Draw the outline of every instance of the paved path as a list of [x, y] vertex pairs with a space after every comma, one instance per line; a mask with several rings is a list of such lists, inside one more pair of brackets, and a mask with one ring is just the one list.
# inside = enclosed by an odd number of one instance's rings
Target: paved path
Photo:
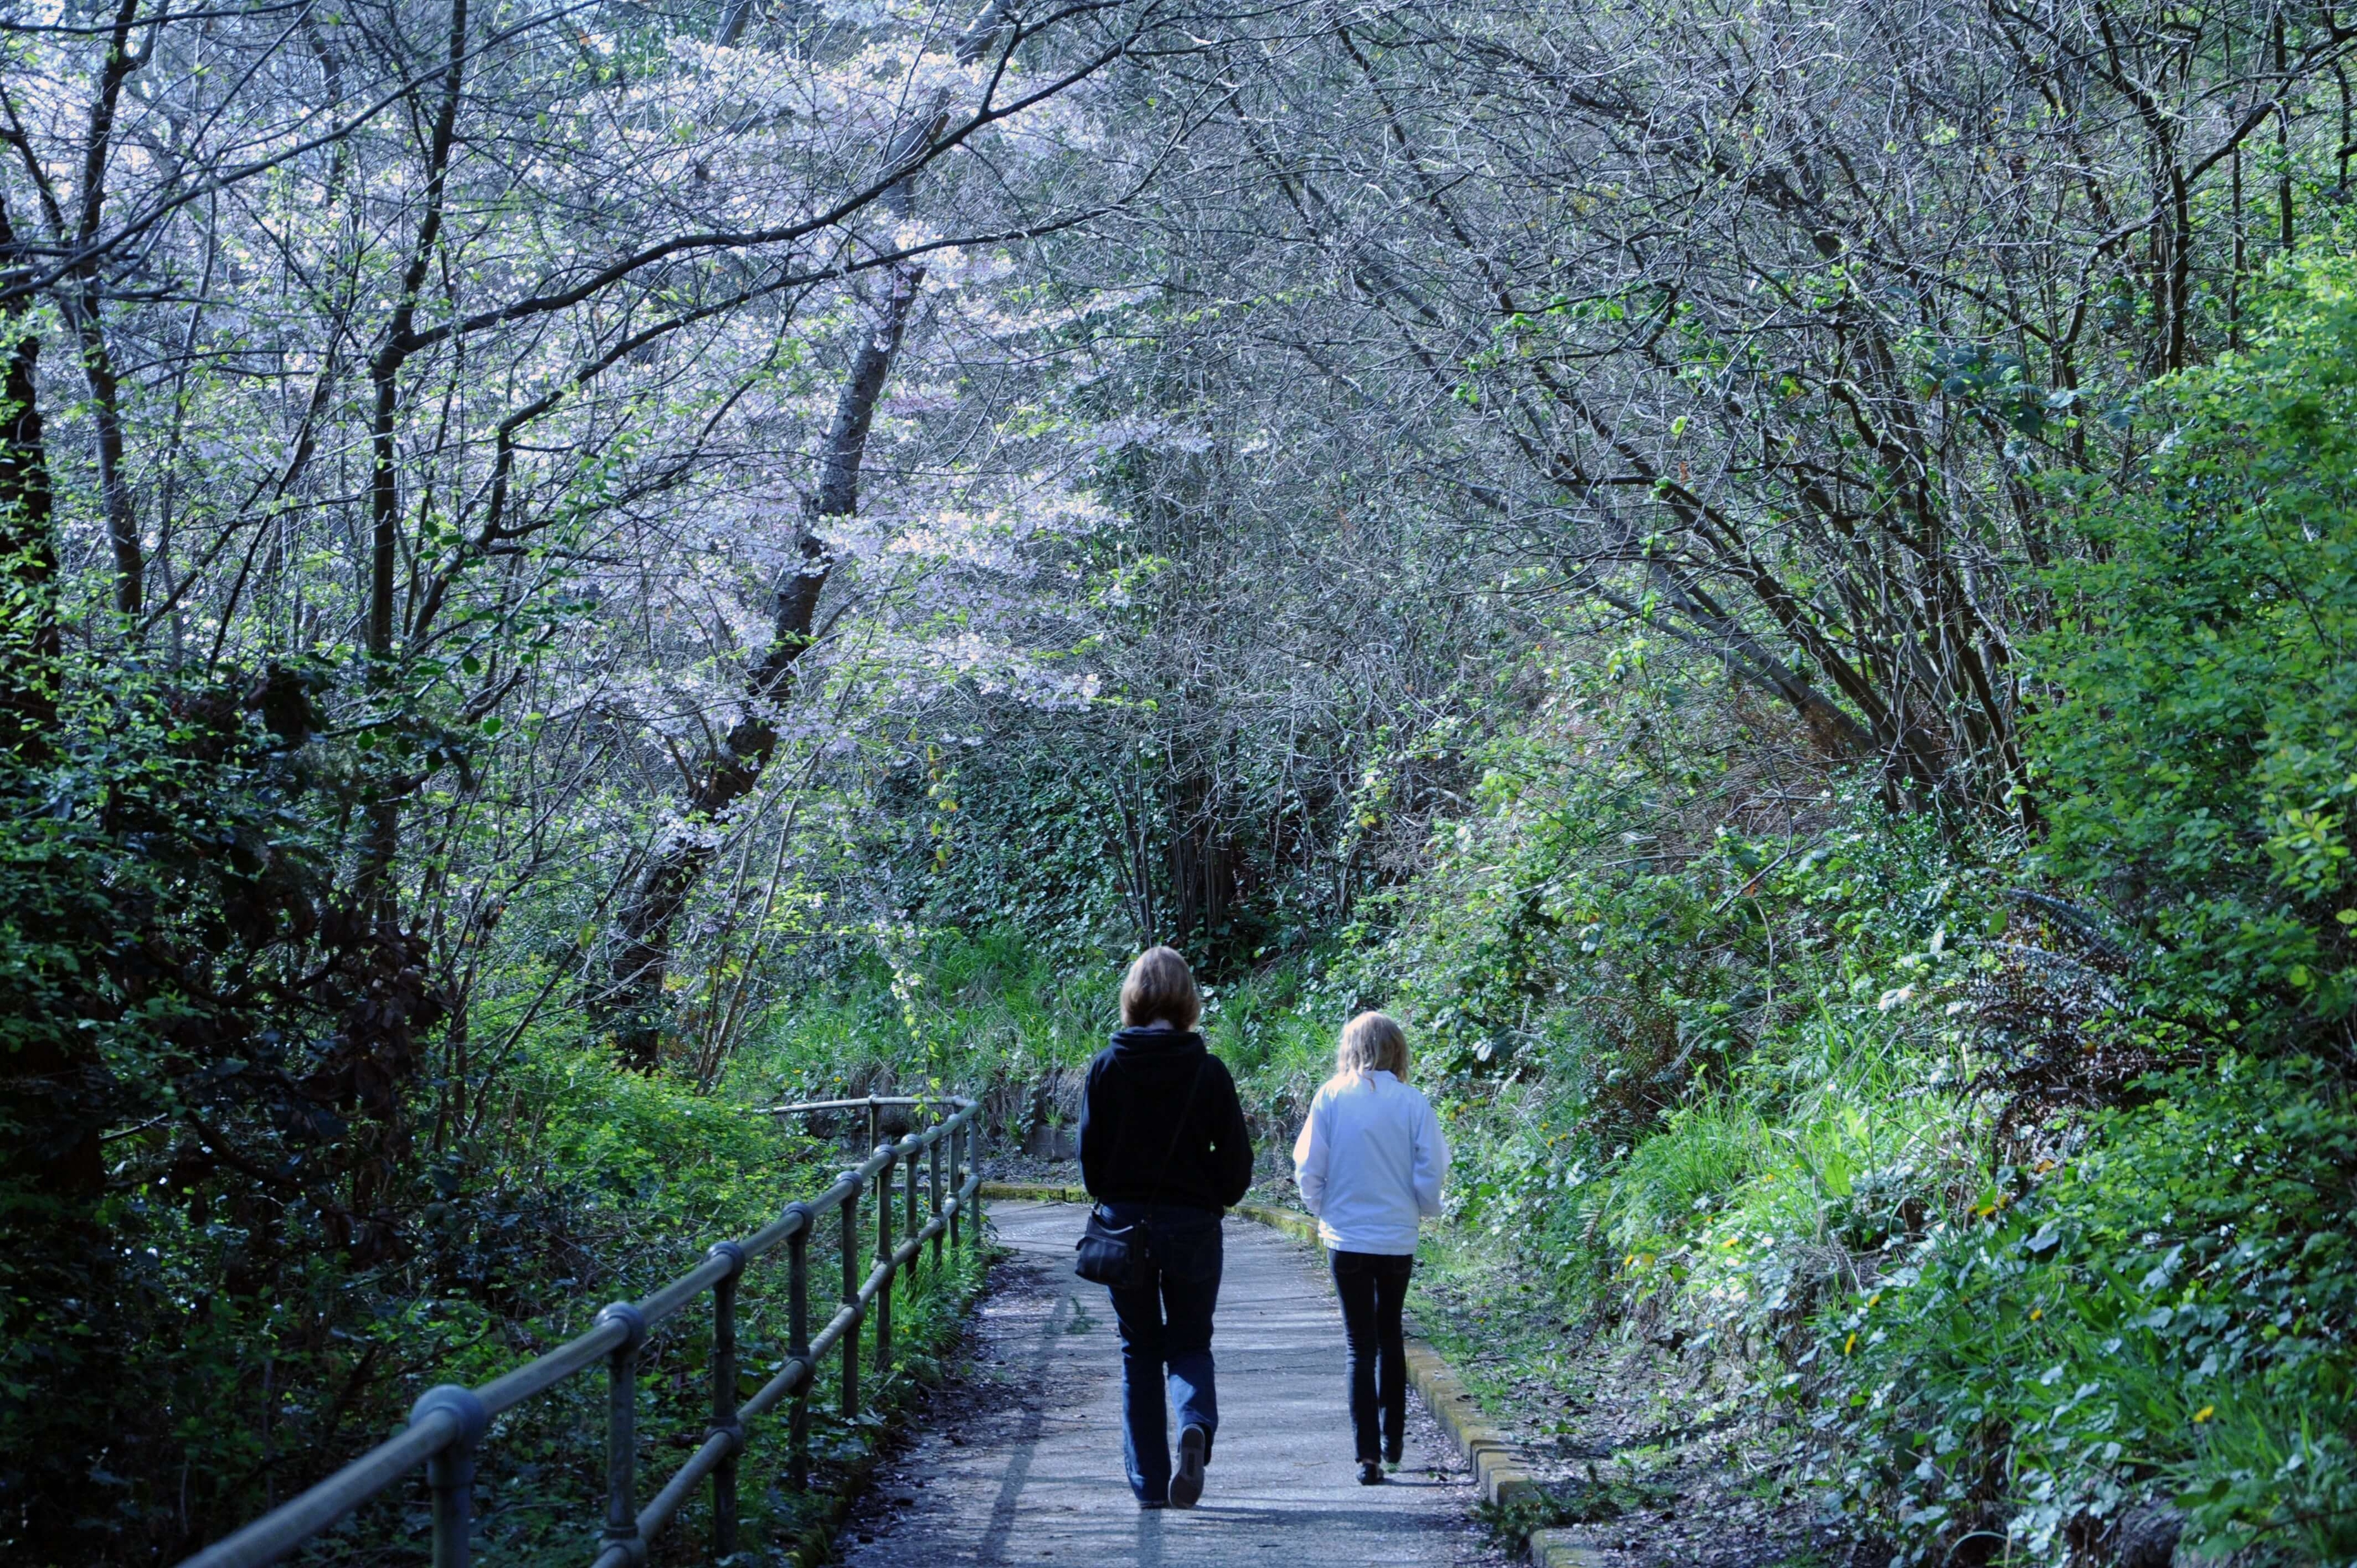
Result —
[[1203, 1500], [1195, 1510], [1139, 1510], [1121, 1473], [1119, 1345], [1106, 1293], [1071, 1274], [1072, 1244], [1086, 1212], [1077, 1206], [1003, 1201], [988, 1206], [999, 1239], [1015, 1251], [980, 1310], [969, 1367], [921, 1418], [917, 1435], [885, 1468], [837, 1544], [848, 1568], [916, 1568], [916, 1564], [1261, 1565], [1272, 1568], [1488, 1568], [1501, 1562], [1470, 1518], [1473, 1495], [1461, 1464], [1419, 1404], [1413, 1407], [1405, 1466], [1383, 1487], [1358, 1486], [1344, 1405], [1344, 1348], [1331, 1291], [1307, 1250], [1249, 1220], [1226, 1222], [1224, 1273], [1214, 1342], [1222, 1422]]

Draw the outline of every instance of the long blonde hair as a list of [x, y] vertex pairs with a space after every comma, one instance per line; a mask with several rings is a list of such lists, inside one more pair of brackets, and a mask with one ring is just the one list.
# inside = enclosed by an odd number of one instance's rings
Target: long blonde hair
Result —
[[1409, 1068], [1409, 1050], [1405, 1030], [1395, 1019], [1377, 1010], [1358, 1014], [1345, 1025], [1339, 1040], [1336, 1059], [1338, 1077], [1371, 1070], [1384, 1070], [1405, 1081]]

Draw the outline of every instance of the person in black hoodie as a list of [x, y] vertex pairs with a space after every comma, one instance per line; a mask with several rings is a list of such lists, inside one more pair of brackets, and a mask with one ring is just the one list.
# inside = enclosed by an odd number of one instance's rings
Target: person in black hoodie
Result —
[[[1251, 1139], [1231, 1076], [1197, 1033], [1200, 1002], [1190, 970], [1178, 951], [1157, 945], [1133, 962], [1120, 993], [1124, 1026], [1090, 1064], [1079, 1127], [1079, 1152], [1085, 1186], [1109, 1225], [1144, 1224], [1159, 1273], [1155, 1286], [1110, 1292], [1123, 1348], [1125, 1468], [1142, 1508], [1193, 1507], [1200, 1498], [1218, 1421], [1211, 1339], [1222, 1268], [1222, 1220], [1225, 1208], [1240, 1200], [1252, 1181]], [[1168, 1445], [1165, 1374], [1180, 1430], [1176, 1472]]]

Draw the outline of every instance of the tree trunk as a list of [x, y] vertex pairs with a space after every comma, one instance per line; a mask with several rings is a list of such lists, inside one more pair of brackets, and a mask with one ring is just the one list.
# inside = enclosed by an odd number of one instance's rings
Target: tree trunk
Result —
[[[716, 752], [704, 761], [692, 786], [683, 820], [657, 850], [634, 886], [619, 920], [621, 945], [605, 1003], [623, 1061], [636, 1070], [651, 1071], [658, 1066], [672, 934], [678, 916], [712, 858], [715, 845], [709, 828], [756, 788], [777, 746], [776, 714], [791, 698], [798, 659], [813, 642], [818, 605], [834, 562], [820, 528], [826, 519], [855, 516], [866, 439], [923, 281], [922, 267], [906, 263], [890, 269], [888, 295], [876, 308], [841, 392], [821, 456], [816, 485], [799, 539], [799, 561], [774, 589], [772, 643], [748, 677], [746, 711]], [[902, 187], [887, 199], [903, 217], [913, 205]]]
[[[0, 383], [0, 749], [35, 766], [48, 759], [56, 714], [62, 646], [56, 598], [59, 565], [42, 421], [36, 398], [40, 339], [27, 328], [32, 300], [20, 295], [0, 307], [0, 349], [5, 351], [5, 383]], [[4, 199], [0, 194], [0, 281], [14, 282], [18, 274], [18, 244]]]
[[[126, 617], [136, 616], [144, 605], [145, 554], [124, 465], [124, 444], [118, 371], [105, 340], [102, 314], [102, 293], [96, 264], [77, 267], [71, 280], [59, 294], [77, 338], [95, 416], [99, 478], [115, 570], [115, 607]], [[129, 48], [139, 0], [119, 0], [104, 65], [86, 134], [76, 248], [87, 252], [92, 247], [101, 227], [107, 199], [106, 183], [116, 113], [124, 83], [146, 62], [146, 50], [135, 55]]]
[[[384, 339], [371, 361], [374, 397], [371, 431], [371, 571], [365, 640], [373, 682], [383, 687], [394, 680], [396, 574], [400, 504], [398, 465], [399, 378], [420, 345], [415, 330], [416, 311], [441, 232], [467, 52], [468, 0], [451, 0], [442, 94], [427, 148], [425, 205]], [[392, 868], [398, 851], [401, 807], [398, 799], [383, 799], [369, 804], [355, 895], [383, 931], [393, 931], [399, 925]]]
[[110, 543], [115, 564], [115, 607], [125, 617], [136, 617], [145, 604], [145, 559], [129, 479], [124, 470], [125, 453], [119, 381], [99, 317], [99, 295], [94, 284], [90, 284], [70, 312], [86, 381], [91, 395], [97, 442], [98, 473]]
[[[821, 528], [826, 519], [855, 516], [865, 447], [878, 402], [914, 310], [924, 275], [923, 266], [905, 260], [890, 267], [885, 297], [875, 306], [837, 399], [798, 542], [799, 563], [774, 589], [772, 643], [748, 678], [746, 712], [714, 754], [700, 763], [681, 823], [657, 846], [618, 918], [620, 945], [600, 1007], [612, 1024], [616, 1047], [626, 1066], [651, 1072], [660, 1065], [664, 994], [675, 921], [715, 854], [713, 828], [726, 811], [755, 789], [778, 745], [775, 717], [792, 697], [797, 662], [815, 639], [818, 607], [834, 562]], [[945, 93], [898, 134], [885, 150], [888, 170], [912, 163], [940, 135], [947, 114]], [[981, 58], [1003, 24], [1003, 7], [994, 0], [959, 42], [957, 55], [966, 64]], [[901, 220], [914, 215], [914, 175], [890, 185], [881, 200]], [[733, 3], [723, 21], [723, 42], [733, 41], [746, 8]]]

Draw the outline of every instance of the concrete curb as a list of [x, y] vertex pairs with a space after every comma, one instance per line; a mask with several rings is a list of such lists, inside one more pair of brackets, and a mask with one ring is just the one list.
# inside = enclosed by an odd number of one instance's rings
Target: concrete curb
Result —
[[1574, 1543], [1569, 1538], [1569, 1531], [1561, 1530], [1544, 1530], [1532, 1532], [1529, 1538], [1529, 1561], [1537, 1568], [1601, 1568], [1608, 1560], [1603, 1552], [1594, 1548]]
[[[1429, 1343], [1411, 1337], [1405, 1344], [1409, 1380], [1471, 1469], [1484, 1499], [1500, 1504], [1540, 1484], [1519, 1451], [1485, 1416], [1453, 1369]], [[1316, 1219], [1303, 1211], [1246, 1202], [1233, 1207], [1230, 1212], [1272, 1228], [1294, 1239], [1321, 1246]], [[981, 1190], [985, 1198], [1090, 1203], [1082, 1189], [1039, 1184], [985, 1183]], [[1544, 1531], [1533, 1537], [1533, 1562], [1545, 1568], [1579, 1568], [1601, 1561], [1591, 1554], [1541, 1558], [1537, 1542]], [[1578, 1554], [1586, 1551], [1562, 1542], [1549, 1550]]]
[[980, 1186], [979, 1196], [985, 1200], [999, 1199], [1077, 1203], [1085, 1205], [1092, 1201], [1083, 1188], [1041, 1184], [984, 1181]]
[[1503, 1503], [1540, 1484], [1521, 1453], [1501, 1431], [1490, 1423], [1452, 1368], [1425, 1341], [1410, 1338], [1405, 1348], [1410, 1379], [1440, 1425], [1448, 1432], [1472, 1469], [1482, 1496], [1491, 1503]]

